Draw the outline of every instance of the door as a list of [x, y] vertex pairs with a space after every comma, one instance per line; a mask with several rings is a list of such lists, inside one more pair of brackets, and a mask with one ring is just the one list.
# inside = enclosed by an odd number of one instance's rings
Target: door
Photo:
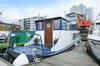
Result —
[[45, 42], [44, 40], [45, 44], [52, 46], [52, 39], [53, 33], [52, 24], [52, 20], [46, 20], [45, 23], [45, 36], [44, 34], [45, 38]]

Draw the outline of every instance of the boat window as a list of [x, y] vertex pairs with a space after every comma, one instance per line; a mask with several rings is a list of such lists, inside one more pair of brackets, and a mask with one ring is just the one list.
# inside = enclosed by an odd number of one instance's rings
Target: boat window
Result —
[[54, 19], [54, 29], [60, 29], [60, 19], [56, 19], [55, 21]]
[[42, 30], [42, 22], [38, 22], [37, 25], [37, 30]]
[[67, 21], [66, 21], [62, 19], [62, 29], [67, 29]]
[[96, 29], [100, 29], [100, 24], [96, 24]]
[[73, 41], [75, 38], [75, 33], [73, 33]]

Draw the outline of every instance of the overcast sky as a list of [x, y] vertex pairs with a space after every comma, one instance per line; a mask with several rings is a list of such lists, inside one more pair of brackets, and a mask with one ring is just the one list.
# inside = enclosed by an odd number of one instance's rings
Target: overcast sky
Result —
[[[0, 0], [0, 11], [3, 10], [2, 15], [2, 20], [5, 22], [12, 22], [12, 21], [28, 17], [37, 16], [39, 12], [41, 15], [42, 16], [48, 15], [46, 16], [49, 17], [62, 16], [63, 18], [64, 14], [64, 12], [65, 10], [67, 14], [68, 12], [69, 14], [70, 8], [71, 7], [74, 5], [83, 4], [87, 6], [88, 7], [93, 7], [94, 9], [94, 20], [95, 18], [99, 13], [100, 7], [99, 8], [100, 4], [100, 0]], [[1, 17], [0, 19], [1, 21]]]

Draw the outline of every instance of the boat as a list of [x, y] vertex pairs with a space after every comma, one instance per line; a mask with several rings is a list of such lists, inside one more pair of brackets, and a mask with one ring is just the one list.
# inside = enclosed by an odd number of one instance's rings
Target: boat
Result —
[[[19, 30], [19, 31], [15, 31], [12, 33], [17, 34], [14, 37], [11, 37], [12, 32], [10, 32], [9, 33], [6, 31], [0, 32], [2, 33], [5, 34], [4, 36], [0, 36], [0, 56], [3, 56], [4, 53], [6, 52], [7, 49], [10, 48], [13, 45], [11, 44], [13, 42], [14, 43], [14, 46], [23, 46], [25, 44], [25, 42], [27, 42], [31, 40], [31, 37], [27, 37], [27, 33], [34, 34], [35, 33], [35, 31], [29, 31], [29, 30]], [[6, 34], [5, 34], [6, 33]], [[5, 36], [6, 35], [6, 36]]]
[[81, 41], [80, 32], [79, 30], [70, 30], [70, 22], [62, 17], [53, 17], [55, 18], [51, 18], [40, 20], [35, 21], [36, 25], [36, 29], [35, 34], [31, 34], [29, 35], [34, 37], [28, 42], [23, 45], [25, 46], [19, 46], [11, 48], [7, 50], [9, 54], [10, 54], [14, 57], [16, 58], [20, 56], [21, 55], [25, 54], [28, 58], [29, 62], [33, 62], [34, 59], [36, 62], [37, 58], [52, 56], [60, 53], [71, 48], [71, 47], [76, 46], [74, 45]]
[[93, 24], [94, 29], [91, 34], [89, 34], [87, 38], [88, 38], [88, 45], [89, 47], [87, 48], [90, 48], [93, 55], [99, 62], [100, 60], [100, 19], [99, 19], [95, 21], [94, 26]]
[[[34, 31], [25, 30], [21, 30], [19, 31], [14, 31], [13, 33], [16, 34], [13, 38], [13, 40], [12, 39], [12, 37], [9, 36], [12, 34], [12, 32], [9, 32], [9, 34], [7, 34], [7, 36], [0, 37], [0, 49], [4, 49], [5, 48], [6, 50], [9, 46], [9, 45], [12, 40], [15, 44], [16, 42], [16, 45], [24, 45], [26, 41], [27, 42], [32, 38], [30, 37], [25, 36], [28, 34], [26, 33], [33, 34], [36, 32]], [[7, 33], [6, 31], [4, 32]]]

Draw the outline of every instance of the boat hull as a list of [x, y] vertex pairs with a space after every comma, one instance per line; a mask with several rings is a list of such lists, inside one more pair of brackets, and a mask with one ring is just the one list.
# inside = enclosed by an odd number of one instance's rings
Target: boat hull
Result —
[[98, 42], [94, 43], [93, 40], [89, 40], [90, 47], [93, 55], [94, 55], [96, 59], [100, 61], [100, 45], [98, 44], [96, 43]]
[[[45, 58], [46, 57], [52, 56], [64, 52], [64, 51], [68, 51], [71, 49], [76, 45], [74, 43], [68, 46], [66, 48], [64, 48], [63, 49], [55, 52], [49, 52], [49, 53], [45, 53], [45, 51], [44, 51], [44, 55], [42, 51], [42, 49], [40, 53], [37, 50], [36, 55], [39, 58], [41, 57], [41, 58]], [[12, 50], [12, 49], [8, 49], [8, 53], [10, 53], [15, 58], [18, 57], [22, 53], [26, 54], [27, 57], [28, 57], [29, 60], [29, 62], [33, 62], [33, 55], [32, 55], [32, 51], [26, 51], [24, 50], [24, 52], [22, 51], [19, 52], [19, 51], [17, 51], [17, 50], [20, 50], [21, 48], [25, 48], [21, 46], [21, 47], [19, 46], [19, 47], [18, 46], [16, 51], [16, 48], [14, 48], [15, 50]], [[30, 53], [27, 53], [27, 52], [30, 52]], [[38, 54], [39, 53], [39, 54]]]

